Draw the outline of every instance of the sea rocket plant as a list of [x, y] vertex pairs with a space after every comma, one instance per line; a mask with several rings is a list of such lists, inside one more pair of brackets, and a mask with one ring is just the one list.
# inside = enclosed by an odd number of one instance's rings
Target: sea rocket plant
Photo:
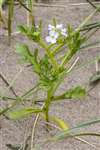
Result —
[[[19, 28], [20, 32], [24, 34], [26, 36], [31, 40], [38, 44], [44, 51], [44, 57], [41, 58], [39, 54], [39, 50], [37, 47], [32, 53], [29, 48], [26, 44], [19, 44], [17, 47], [17, 53], [21, 54], [24, 61], [30, 63], [33, 67], [33, 72], [37, 74], [39, 87], [46, 93], [46, 98], [44, 98], [44, 104], [42, 110], [38, 107], [38, 111], [42, 112], [45, 116], [46, 122], [50, 121], [49, 110], [50, 110], [50, 106], [53, 100], [58, 99], [74, 98], [74, 92], [75, 94], [75, 98], [79, 98], [80, 96], [85, 95], [85, 91], [84, 88], [78, 87], [73, 88], [75, 89], [70, 89], [70, 90], [66, 92], [66, 91], [60, 95], [56, 97], [55, 98], [55, 94], [58, 89], [60, 85], [64, 80], [68, 72], [69, 68], [70, 67], [66, 67], [66, 66], [75, 54], [79, 51], [80, 47], [84, 42], [86, 38], [81, 36], [80, 31], [74, 31], [74, 30], [70, 25], [66, 28], [63, 27], [63, 24], [56, 24], [55, 21], [53, 25], [49, 24], [48, 27], [48, 35], [44, 40], [41, 33], [41, 21], [38, 27], [34, 26], [29, 27], [25, 26], [19, 26]], [[60, 51], [63, 51], [63, 58], [58, 55]], [[67, 47], [66, 48], [66, 51], [64, 51], [63, 46]], [[47, 43], [51, 44], [50, 45], [49, 47]], [[36, 111], [37, 109], [35, 109], [35, 113]]]
[[67, 33], [66, 28], [63, 28], [63, 24], [58, 24], [55, 26], [54, 26], [50, 24], [48, 26], [48, 32], [49, 34], [46, 38], [46, 40], [48, 43], [55, 44], [60, 36], [62, 36], [66, 37], [67, 35], [66, 31]]
[[[85, 34], [81, 31], [87, 31], [87, 27], [90, 28], [90, 32], [92, 30], [91, 26], [94, 24], [86, 25], [91, 16], [89, 16], [76, 30], [70, 25], [68, 25], [66, 29], [65, 27], [64, 29], [63, 24], [56, 24], [55, 19], [52, 26], [50, 23], [48, 26], [48, 36], [44, 39], [42, 36], [42, 26], [41, 21], [38, 27], [34, 25], [30, 26], [20, 25], [18, 28], [20, 32], [30, 40], [34, 42], [39, 46], [32, 51], [27, 44], [18, 44], [16, 48], [16, 52], [18, 53], [22, 56], [23, 62], [29, 63], [31, 65], [34, 72], [38, 76], [37, 85], [33, 87], [33, 89], [28, 91], [25, 95], [29, 94], [30, 95], [29, 93], [42, 90], [43, 93], [45, 93], [45, 96], [42, 100], [41, 97], [35, 99], [34, 107], [29, 108], [25, 108], [14, 112], [9, 113], [10, 118], [17, 118], [34, 113], [38, 113], [38, 116], [45, 118], [46, 122], [53, 121], [61, 128], [63, 129], [67, 129], [68, 128], [62, 119], [55, 117], [53, 119], [49, 112], [50, 111], [50, 107], [52, 102], [58, 101], [66, 99], [78, 99], [84, 96], [86, 96], [86, 91], [83, 87], [79, 86], [76, 86], [62, 92], [57, 95], [56, 94], [59, 88], [65, 80], [67, 75], [71, 72], [76, 63], [76, 61], [72, 65], [70, 60], [72, 60], [73, 56], [80, 50], [82, 50], [82, 46], [87, 42], [87, 36], [89, 40], [89, 36]], [[44, 50], [43, 57], [41, 57], [40, 53], [41, 49]], [[38, 106], [38, 102], [43, 102], [43, 103], [42, 107]], [[63, 57], [61, 57], [60, 52], [64, 53], [63, 54]], [[50, 45], [46, 44], [49, 43]], [[23, 101], [23, 96], [22, 99]]]

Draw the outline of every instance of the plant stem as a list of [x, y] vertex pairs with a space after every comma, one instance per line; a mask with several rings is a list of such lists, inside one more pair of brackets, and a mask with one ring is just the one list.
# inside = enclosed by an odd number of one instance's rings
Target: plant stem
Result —
[[39, 84], [37, 84], [32, 88], [30, 89], [21, 96], [23, 98], [30, 94], [30, 93], [39, 87]]
[[50, 96], [48, 91], [47, 101], [46, 99], [45, 105], [45, 109], [46, 121], [49, 122], [49, 108], [51, 101], [51, 96]]
[[39, 43], [40, 46], [45, 49], [46, 52], [49, 58], [51, 63], [55, 70], [59, 70], [59, 66], [56, 60], [48, 48], [48, 44], [47, 46], [42, 39], [41, 39]]
[[64, 43], [61, 44], [55, 48], [54, 49], [51, 53], [53, 55], [55, 55], [60, 49], [61, 48], [66, 44]]
[[65, 53], [65, 55], [60, 65], [60, 67], [62, 67], [70, 60], [73, 55], [71, 55], [71, 51], [69, 49], [66, 55]]
[[14, 4], [14, 0], [9, 0], [8, 13], [8, 29], [9, 43], [10, 43], [11, 38], [12, 26], [12, 22], [13, 12]]
[[60, 84], [64, 78], [65, 76], [65, 72], [61, 73], [59, 76], [59, 80], [57, 80], [57, 81], [53, 83], [51, 87], [47, 93], [47, 99], [45, 101], [45, 107], [44, 107], [46, 118], [47, 123], [49, 120], [49, 111], [50, 105], [54, 96], [55, 93]]
[[31, 11], [27, 11], [27, 26], [30, 26], [30, 24], [35, 26], [35, 20], [33, 14], [33, 4], [34, 0], [27, 0], [27, 8]]

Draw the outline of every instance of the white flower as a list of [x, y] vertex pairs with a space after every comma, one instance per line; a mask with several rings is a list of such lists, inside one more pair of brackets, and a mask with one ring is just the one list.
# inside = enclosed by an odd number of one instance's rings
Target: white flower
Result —
[[48, 31], [54, 30], [55, 28], [53, 25], [49, 24], [48, 27]]
[[67, 28], [63, 28], [61, 31], [61, 34], [66, 37], [67, 37], [67, 33], [65, 32], [67, 32], [66, 29]]
[[53, 44], [55, 44], [57, 40], [55, 37], [51, 36], [47, 36], [46, 39], [47, 42]]
[[58, 24], [57, 26], [56, 24], [56, 29], [60, 29], [59, 30], [63, 29], [63, 24]]
[[58, 38], [59, 34], [58, 32], [51, 30], [49, 33], [50, 36], [56, 38]]
[[39, 27], [39, 25], [36, 25], [37, 30]]
[[50, 24], [48, 26], [49, 36], [46, 37], [46, 41], [49, 43], [53, 43], [52, 44], [56, 43], [58, 38], [59, 38], [60, 35], [62, 35], [66, 37], [67, 36], [66, 29], [67, 28], [63, 28], [63, 24], [58, 24], [55, 26], [54, 26]]
[[49, 36], [46, 37], [46, 40], [47, 42], [52, 44], [56, 43], [58, 36], [59, 38], [59, 33], [54, 30], [50, 30], [49, 32]]

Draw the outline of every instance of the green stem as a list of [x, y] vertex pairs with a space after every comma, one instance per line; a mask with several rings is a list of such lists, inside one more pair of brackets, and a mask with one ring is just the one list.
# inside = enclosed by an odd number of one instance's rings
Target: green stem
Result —
[[9, 43], [10, 43], [11, 34], [12, 30], [12, 22], [13, 12], [14, 4], [14, 0], [9, 0], [8, 14], [8, 29]]
[[45, 102], [45, 111], [46, 121], [49, 122], [49, 107], [51, 103], [52, 97], [52, 93], [51, 95], [52, 91], [53, 90], [51, 90], [47, 92], [47, 98]]
[[66, 53], [68, 54], [64, 54], [66, 55], [64, 56], [62, 61], [60, 65], [60, 67], [62, 67], [70, 60], [73, 55], [72, 55], [70, 50]]
[[31, 11], [27, 11], [27, 23], [28, 27], [30, 24], [35, 26], [35, 20], [33, 14], [33, 4], [34, 0], [27, 0], [27, 8]]
[[39, 87], [39, 84], [37, 84], [32, 88], [30, 89], [21, 96], [23, 98], [25, 98], [27, 96], [33, 91]]
[[[100, 7], [99, 7], [89, 15], [79, 26], [75, 32], [77, 32], [81, 30], [87, 23], [97, 12], [99, 9], [100, 11]], [[73, 56], [70, 51], [70, 49], [66, 55], [65, 53], [65, 55], [60, 66], [61, 67], [65, 65], [72, 57]], [[74, 33], [73, 32], [73, 34], [74, 34]]]
[[61, 44], [54, 49], [51, 53], [53, 55], [54, 55], [66, 44], [64, 43]]
[[100, 27], [100, 22], [93, 22], [95, 23], [91, 23], [86, 25], [80, 30], [81, 32], [84, 31], [91, 31], [91, 30], [96, 28], [99, 27]]
[[51, 63], [55, 70], [59, 70], [59, 66], [56, 60], [50, 51], [48, 47], [48, 45], [46, 45], [42, 39], [41, 39], [39, 43], [41, 47], [45, 49], [47, 54], [49, 58]]
[[44, 106], [46, 118], [47, 123], [49, 120], [49, 111], [50, 105], [54, 96], [55, 93], [57, 89], [61, 83], [65, 76], [65, 72], [63, 72], [63, 73], [59, 75], [59, 80], [53, 83], [53, 84], [47, 93], [47, 98], [45, 102], [45, 108]]

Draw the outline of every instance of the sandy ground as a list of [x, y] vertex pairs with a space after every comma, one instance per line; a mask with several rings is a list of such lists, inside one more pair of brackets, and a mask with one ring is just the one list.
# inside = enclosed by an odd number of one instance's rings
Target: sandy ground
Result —
[[[28, 41], [24, 38], [19, 35], [12, 37], [12, 42], [11, 46], [7, 45], [7, 37], [3, 36], [4, 32], [3, 30], [0, 30], [0, 34], [2, 34], [0, 37], [0, 72], [5, 76], [9, 83], [13, 80], [16, 74], [21, 71], [18, 78], [14, 84], [14, 89], [17, 94], [21, 94], [26, 91], [36, 83], [36, 77], [31, 70], [31, 68], [25, 68], [18, 62], [20, 58], [15, 52], [15, 44], [19, 42], [28, 43], [33, 49], [35, 45]], [[61, 103], [55, 104], [51, 107], [50, 113], [53, 115], [59, 116], [69, 123], [70, 126], [73, 126], [79, 123], [96, 117], [100, 117], [100, 82], [94, 89], [90, 91], [90, 96], [88, 96], [84, 99], [75, 101], [65, 101]], [[51, 22], [52, 18], [55, 17], [59, 23], [71, 24], [75, 27], [81, 23], [84, 18], [92, 12], [92, 7], [88, 5], [72, 6], [68, 5], [74, 3], [85, 2], [85, 0], [68, 0], [64, 1], [59, 0], [59, 5], [61, 3], [66, 7], [35, 7], [35, 17], [37, 23], [41, 19], [43, 19], [44, 35], [46, 35], [47, 28], [47, 24]], [[6, 146], [6, 144], [23, 144], [28, 135], [30, 135], [32, 124], [34, 122], [34, 118], [23, 119], [22, 121], [14, 121], [8, 120], [1, 116], [0, 121], [0, 150], [10, 150]], [[100, 149], [100, 138], [85, 137], [84, 139], [91, 143], [98, 145], [99, 147], [95, 148], [90, 146], [75, 139], [66, 139], [59, 142], [46, 144], [46, 145], [41, 147], [41, 150], [91, 150]], [[82, 85], [89, 89], [90, 88], [87, 84], [91, 75], [95, 72], [95, 64], [90, 64], [85, 67], [77, 70], [74, 69], [61, 88], [60, 92], [73, 86], [78, 85]], [[90, 49], [82, 51], [77, 55], [80, 57], [79, 64], [84, 63], [89, 60], [94, 58], [96, 56], [100, 55], [100, 51], [99, 47], [94, 49]], [[36, 144], [50, 135], [54, 134], [54, 130], [49, 133], [51, 134], [46, 133], [42, 120], [38, 125], [36, 134], [35, 143]], [[15, 15], [14, 30], [16, 30], [15, 27], [20, 23], [26, 23], [26, 15], [23, 9], [16, 8]], [[5, 85], [0, 78], [0, 93], [6, 93], [6, 95], [11, 95], [13, 94], [5, 89], [7, 89]], [[85, 131], [91, 131], [95, 132], [96, 131], [100, 133], [100, 123], [89, 128], [85, 129]], [[9, 103], [1, 101], [0, 103], [0, 107], [6, 107]], [[100, 39], [100, 34], [99, 32], [90, 40]], [[93, 20], [99, 20], [100, 16], [98, 15], [93, 18]]]

